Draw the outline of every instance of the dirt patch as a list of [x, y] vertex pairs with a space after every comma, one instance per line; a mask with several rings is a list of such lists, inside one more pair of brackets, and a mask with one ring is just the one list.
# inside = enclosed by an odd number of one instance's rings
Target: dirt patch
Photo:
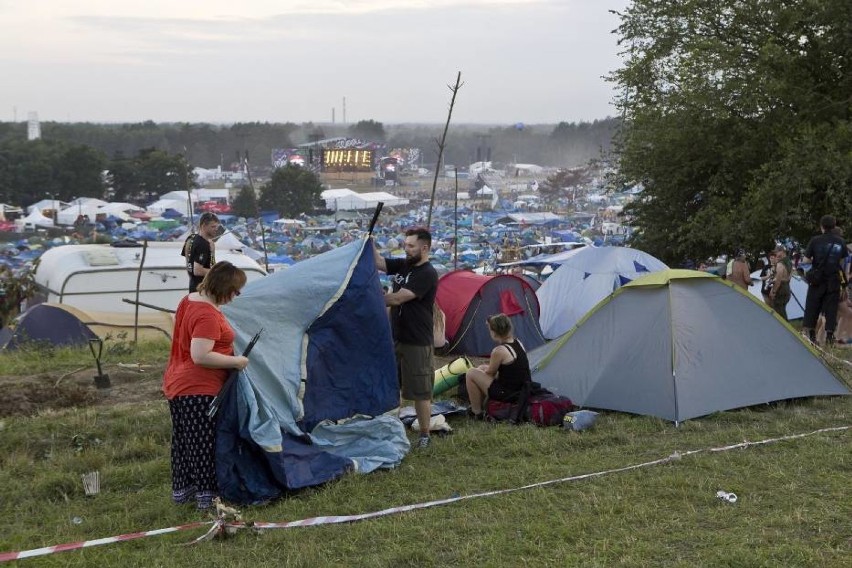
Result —
[[[33, 415], [48, 410], [152, 401], [164, 399], [161, 388], [165, 363], [137, 369], [115, 365], [106, 365], [102, 371], [110, 376], [111, 389], [99, 390], [94, 385], [95, 368], [88, 368], [26, 376], [0, 376], [0, 385], [3, 395], [0, 399], [0, 417]], [[438, 368], [453, 360], [456, 356], [435, 357], [435, 364]], [[485, 360], [480, 358], [470, 358], [475, 365]]]
[[3, 395], [0, 399], [0, 417], [31, 415], [47, 410], [54, 410], [72, 407], [84, 407], [98, 405], [110, 405], [162, 399], [161, 384], [164, 365], [147, 366], [140, 370], [114, 366], [105, 366], [102, 371], [110, 376], [111, 389], [96, 389], [93, 378], [97, 374], [95, 368], [25, 376], [0, 376]]

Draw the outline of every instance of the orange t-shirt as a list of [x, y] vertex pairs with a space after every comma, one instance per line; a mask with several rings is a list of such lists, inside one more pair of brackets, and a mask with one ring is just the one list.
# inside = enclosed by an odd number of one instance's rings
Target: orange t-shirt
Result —
[[168, 400], [178, 396], [195, 395], [217, 395], [231, 370], [207, 368], [195, 364], [191, 358], [190, 345], [193, 338], [213, 339], [215, 343], [212, 351], [227, 355], [233, 355], [233, 342], [235, 334], [224, 316], [220, 311], [207, 302], [190, 300], [188, 296], [181, 300], [175, 315], [175, 324], [169, 361], [164, 374], [163, 392]]

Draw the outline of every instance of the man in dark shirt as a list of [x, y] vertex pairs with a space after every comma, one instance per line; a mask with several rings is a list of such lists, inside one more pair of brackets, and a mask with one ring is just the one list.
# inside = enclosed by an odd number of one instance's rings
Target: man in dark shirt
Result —
[[434, 338], [433, 327], [433, 307], [437, 290], [438, 274], [429, 261], [431, 234], [426, 229], [413, 229], [406, 232], [404, 244], [406, 259], [384, 259], [374, 247], [376, 267], [391, 276], [392, 290], [384, 296], [386, 305], [391, 308], [391, 319], [398, 370], [402, 388], [402, 398], [413, 401], [420, 429], [419, 448], [429, 447], [430, 439], [431, 402], [434, 374], [433, 351]]
[[201, 215], [199, 222], [199, 231], [187, 245], [190, 249], [183, 252], [186, 259], [186, 266], [189, 277], [189, 293], [197, 291], [197, 287], [215, 263], [215, 240], [220, 228], [220, 221], [214, 213], [206, 212]]
[[816, 339], [815, 329], [819, 315], [822, 311], [825, 317], [826, 343], [832, 346], [834, 342], [834, 333], [837, 323], [837, 311], [841, 288], [840, 271], [848, 251], [844, 239], [832, 233], [836, 223], [834, 216], [826, 215], [820, 219], [821, 234], [814, 237], [810, 240], [804, 253], [802, 262], [812, 262], [812, 269], [819, 272], [818, 282], [809, 284], [802, 327], [807, 331], [809, 339], [815, 343]]

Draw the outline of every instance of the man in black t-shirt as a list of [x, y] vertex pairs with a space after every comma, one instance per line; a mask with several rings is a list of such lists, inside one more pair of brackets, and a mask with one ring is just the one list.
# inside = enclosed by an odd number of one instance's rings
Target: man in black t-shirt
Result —
[[413, 400], [420, 430], [419, 448], [429, 447], [430, 439], [431, 402], [434, 373], [433, 352], [434, 348], [433, 317], [433, 307], [437, 290], [438, 274], [429, 261], [431, 234], [426, 229], [413, 229], [406, 232], [404, 247], [406, 259], [384, 259], [374, 247], [376, 267], [391, 276], [392, 290], [384, 296], [386, 305], [391, 308], [391, 318], [397, 363], [403, 399]]
[[215, 263], [215, 238], [219, 232], [220, 224], [218, 217], [214, 213], [206, 212], [201, 215], [199, 222], [199, 231], [188, 244], [189, 250], [183, 252], [186, 259], [186, 266], [189, 277], [189, 293], [197, 291], [197, 287]]
[[811, 262], [815, 271], [819, 274], [818, 282], [809, 285], [806, 300], [803, 322], [803, 329], [807, 331], [809, 339], [815, 343], [816, 339], [815, 328], [821, 311], [825, 316], [826, 343], [831, 346], [834, 342], [834, 333], [837, 323], [837, 311], [841, 288], [840, 270], [848, 253], [845, 241], [832, 233], [836, 223], [834, 216], [826, 215], [820, 219], [821, 234], [813, 237], [808, 244], [803, 256], [802, 262]]

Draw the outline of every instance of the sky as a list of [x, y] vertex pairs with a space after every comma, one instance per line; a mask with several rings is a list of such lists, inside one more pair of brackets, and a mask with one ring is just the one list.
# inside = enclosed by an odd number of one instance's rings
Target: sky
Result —
[[615, 115], [613, 86], [602, 78], [621, 64], [615, 30], [619, 18], [609, 10], [622, 11], [630, 0], [141, 0], [0, 0], [0, 121], [25, 120], [32, 111], [43, 121], [76, 122], [314, 122], [345, 122], [349, 124], [370, 119], [387, 124], [445, 122], [453, 84], [459, 71], [463, 79], [451, 120], [457, 123], [534, 124], [587, 121]]

